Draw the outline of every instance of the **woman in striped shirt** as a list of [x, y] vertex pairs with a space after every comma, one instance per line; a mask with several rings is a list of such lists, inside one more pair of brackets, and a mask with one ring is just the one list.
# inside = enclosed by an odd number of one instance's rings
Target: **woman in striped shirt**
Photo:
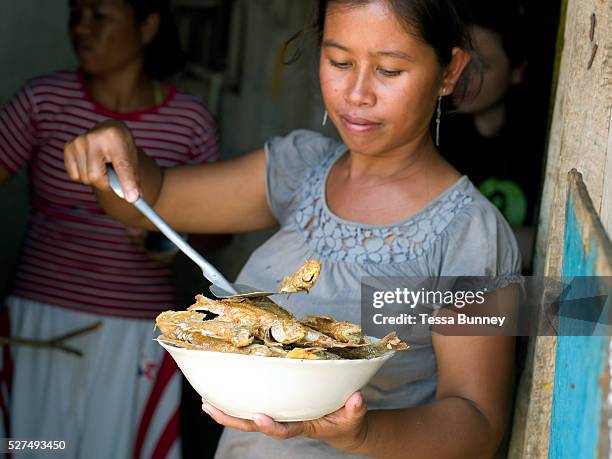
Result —
[[181, 55], [167, 0], [70, 0], [70, 34], [80, 65], [79, 71], [67, 71], [32, 79], [0, 113], [0, 185], [27, 166], [31, 196], [28, 223], [19, 263], [3, 314], [3, 333], [18, 337], [45, 340], [100, 322], [102, 326], [91, 333], [72, 339], [69, 344], [83, 353], [82, 359], [56, 350], [15, 346], [3, 353], [3, 376], [10, 393], [0, 392], [6, 437], [66, 439], [70, 457], [176, 457], [181, 454], [178, 438], [179, 373], [152, 339], [151, 321], [160, 311], [175, 306], [175, 293], [169, 260], [159, 261], [149, 256], [141, 244], [134, 243], [133, 231], [104, 214], [89, 186], [72, 182], [64, 169], [63, 151], [65, 143], [108, 118], [120, 120], [130, 126], [137, 145], [164, 167], [215, 161], [218, 156], [218, 140], [215, 122], [200, 99], [178, 90], [165, 79], [180, 67]]

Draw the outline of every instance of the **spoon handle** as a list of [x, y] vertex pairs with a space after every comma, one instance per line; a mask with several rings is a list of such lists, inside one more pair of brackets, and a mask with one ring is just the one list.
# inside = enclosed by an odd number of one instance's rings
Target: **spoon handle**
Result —
[[196, 251], [155, 212], [143, 198], [140, 198], [132, 204], [144, 215], [171, 241], [187, 256], [202, 269], [203, 275], [210, 281], [215, 284], [232, 293], [236, 294], [237, 292], [232, 286], [218, 270]]
[[[197, 252], [176, 232], [157, 214], [141, 196], [132, 204], [146, 217], [171, 241], [187, 256], [200, 267], [205, 278], [229, 292], [233, 294], [239, 293], [235, 289], [216, 268]], [[107, 168], [107, 173], [111, 187], [118, 196], [124, 198], [119, 180], [113, 168], [109, 165]]]

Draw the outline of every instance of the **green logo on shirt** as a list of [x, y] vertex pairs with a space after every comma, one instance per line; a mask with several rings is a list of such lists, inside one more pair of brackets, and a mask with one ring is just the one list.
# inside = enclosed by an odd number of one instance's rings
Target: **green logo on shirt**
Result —
[[519, 185], [512, 181], [499, 179], [492, 177], [482, 182], [478, 187], [481, 192], [499, 209], [510, 224], [517, 226], [524, 224], [527, 216], [527, 200], [525, 194]]

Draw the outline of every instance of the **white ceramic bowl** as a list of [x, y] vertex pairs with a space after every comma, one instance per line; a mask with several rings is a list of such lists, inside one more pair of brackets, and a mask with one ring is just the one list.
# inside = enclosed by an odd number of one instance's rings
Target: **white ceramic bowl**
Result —
[[170, 354], [194, 389], [212, 405], [232, 416], [251, 420], [254, 413], [263, 413], [278, 421], [297, 421], [317, 419], [342, 407], [349, 396], [367, 384], [384, 363], [394, 354], [393, 350], [375, 359], [361, 360], [305, 360], [235, 354], [186, 349], [159, 342]]

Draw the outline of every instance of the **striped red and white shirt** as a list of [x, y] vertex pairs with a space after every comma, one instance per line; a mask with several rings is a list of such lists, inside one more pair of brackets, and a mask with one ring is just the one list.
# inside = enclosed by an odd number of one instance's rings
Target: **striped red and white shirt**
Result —
[[88, 130], [101, 121], [111, 118], [123, 120], [133, 132], [137, 145], [164, 167], [213, 161], [218, 158], [218, 137], [215, 121], [199, 99], [172, 87], [162, 105], [139, 112], [124, 114], [108, 111], [95, 102], [87, 93], [80, 72], [72, 71], [32, 79], [0, 113], [0, 163], [13, 174], [27, 165], [30, 185], [30, 207], [27, 230], [12, 288], [10, 294], [47, 304], [100, 314], [136, 318], [152, 318], [162, 310], [175, 306], [175, 290], [169, 262], [160, 262], [149, 257], [143, 248], [130, 242], [126, 227], [106, 215], [98, 204], [90, 187], [71, 181], [64, 168], [63, 151], [65, 143]]

